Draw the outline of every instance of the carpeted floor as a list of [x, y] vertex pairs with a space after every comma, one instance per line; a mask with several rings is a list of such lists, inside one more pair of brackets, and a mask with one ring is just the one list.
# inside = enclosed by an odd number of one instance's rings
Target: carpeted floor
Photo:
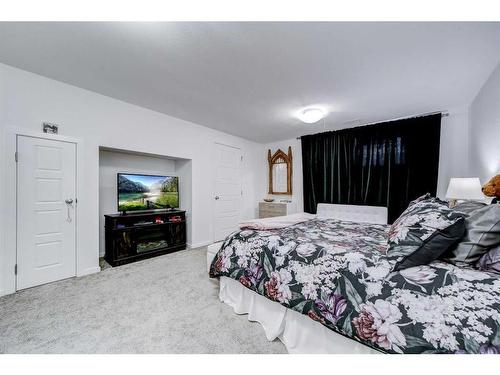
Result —
[[261, 325], [249, 322], [246, 315], [237, 316], [230, 307], [219, 301], [217, 283], [208, 279], [206, 271], [206, 247], [175, 253], [119, 267], [106, 269], [97, 274], [62, 281], [33, 288], [0, 298], [0, 352], [7, 353], [285, 353], [285, 348], [279, 341], [267, 342]]

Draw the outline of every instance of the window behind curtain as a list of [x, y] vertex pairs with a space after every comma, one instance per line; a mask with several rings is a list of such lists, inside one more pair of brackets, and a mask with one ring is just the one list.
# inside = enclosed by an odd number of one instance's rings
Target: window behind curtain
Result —
[[317, 203], [357, 204], [388, 207], [389, 222], [394, 221], [407, 206], [410, 201], [428, 192], [436, 194], [439, 159], [440, 129], [441, 115], [437, 114], [330, 132], [321, 133], [302, 137], [303, 182], [304, 186], [304, 210], [315, 214]]

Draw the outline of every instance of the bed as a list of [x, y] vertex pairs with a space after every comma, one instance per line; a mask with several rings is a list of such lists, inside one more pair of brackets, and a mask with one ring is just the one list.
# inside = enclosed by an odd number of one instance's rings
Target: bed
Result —
[[289, 352], [404, 353], [495, 353], [500, 349], [499, 325], [500, 321], [500, 278], [497, 274], [459, 267], [440, 261], [391, 273], [393, 264], [386, 258], [388, 225], [365, 223], [326, 217], [317, 217], [305, 222], [277, 230], [240, 230], [230, 235], [223, 243], [211, 263], [210, 276], [220, 278], [220, 298], [239, 313], [248, 313], [250, 320], [257, 320], [263, 325], [268, 339], [281, 338]]

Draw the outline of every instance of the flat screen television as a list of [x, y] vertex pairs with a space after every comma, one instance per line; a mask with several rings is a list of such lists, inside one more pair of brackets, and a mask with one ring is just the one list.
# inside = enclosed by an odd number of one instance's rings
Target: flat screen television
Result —
[[117, 173], [117, 183], [118, 211], [154, 210], [158, 209], [179, 208], [179, 186], [178, 177], [174, 176], [165, 176], [137, 174]]

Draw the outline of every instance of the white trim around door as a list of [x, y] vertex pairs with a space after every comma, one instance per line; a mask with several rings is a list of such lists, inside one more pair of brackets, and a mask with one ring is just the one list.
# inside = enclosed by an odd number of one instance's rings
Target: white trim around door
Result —
[[[4, 210], [3, 233], [0, 233], [0, 239], [3, 239], [3, 244], [0, 248], [0, 296], [13, 293], [18, 289], [16, 285], [17, 241], [17, 207], [16, 203], [17, 199], [17, 165], [16, 161], [17, 143], [18, 136], [30, 137], [56, 141], [74, 143], [76, 148], [76, 191], [75, 200], [78, 201], [79, 194], [83, 188], [82, 169], [83, 171], [83, 143], [80, 139], [57, 135], [48, 134], [15, 128], [7, 128], [3, 134], [3, 146], [2, 155], [4, 162], [3, 168], [0, 171], [3, 195], [4, 195]], [[76, 254], [75, 261], [76, 276], [81, 276], [86, 274], [98, 271], [93, 269], [92, 272], [86, 269], [82, 269], [79, 264], [79, 254], [81, 247], [81, 236], [78, 236], [79, 229], [83, 219], [81, 216], [81, 210], [75, 209], [76, 230], [75, 249]]]
[[213, 148], [214, 177], [213, 216], [213, 242], [222, 241], [225, 237], [238, 228], [238, 224], [241, 220], [242, 214], [243, 193], [242, 186], [242, 149], [237, 147], [215, 142]]
[[76, 213], [78, 209], [76, 193], [76, 144], [71, 142], [18, 135], [16, 159], [17, 165], [17, 193], [16, 268], [16, 289], [20, 290], [76, 276]]

